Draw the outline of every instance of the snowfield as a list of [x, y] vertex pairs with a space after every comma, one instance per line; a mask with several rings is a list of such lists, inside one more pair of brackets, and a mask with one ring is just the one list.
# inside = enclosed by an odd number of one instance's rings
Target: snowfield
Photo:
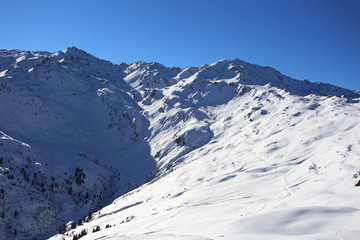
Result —
[[0, 239], [29, 239], [33, 238], [57, 240], [68, 239], [148, 240], [169, 239], [180, 240], [233, 239], [360, 240], [360, 207], [360, 187], [356, 187], [360, 179], [360, 93], [326, 84], [295, 80], [271, 68], [251, 64], [238, 60], [222, 60], [210, 65], [186, 68], [168, 68], [160, 64], [143, 62], [115, 65], [73, 47], [57, 53], [0, 50], [0, 142], [0, 170], [1, 206], [0, 231], [4, 233]]

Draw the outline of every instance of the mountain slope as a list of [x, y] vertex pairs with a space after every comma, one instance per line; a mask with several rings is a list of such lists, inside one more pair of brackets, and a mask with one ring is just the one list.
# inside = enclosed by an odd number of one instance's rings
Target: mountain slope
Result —
[[[149, 141], [154, 153], [160, 152], [159, 163], [171, 164], [169, 172], [164, 171], [157, 179], [122, 197], [98, 212], [92, 221], [67, 232], [70, 238], [84, 229], [89, 233], [81, 239], [237, 239], [359, 239], [360, 231], [357, 221], [360, 216], [358, 206], [360, 189], [353, 186], [358, 182], [360, 163], [360, 127], [359, 122], [360, 106], [358, 101], [343, 97], [311, 95], [294, 95], [269, 85], [238, 85], [237, 79], [205, 80], [194, 83], [195, 77], [163, 90], [164, 97], [158, 100], [154, 99], [151, 105], [143, 104], [144, 109], [148, 114], [153, 129], [160, 129]], [[180, 143], [182, 151], [172, 149], [171, 142], [175, 145], [179, 136], [183, 136]], [[91, 233], [98, 225], [102, 231]], [[331, 90], [318, 88], [318, 92]], [[164, 112], [157, 113], [162, 106]], [[198, 100], [196, 94], [202, 95]]]
[[[53, 207], [55, 214], [49, 215], [44, 223], [24, 216], [36, 214], [31, 206], [24, 207], [17, 218], [20, 225], [14, 224], [13, 217], [5, 215], [0, 231], [8, 234], [3, 237], [10, 236], [25, 239], [20, 226], [26, 222], [32, 222], [34, 236], [40, 236], [46, 233], [57, 231], [65, 220], [82, 217], [112, 199], [115, 192], [124, 193], [145, 181], [147, 176], [156, 168], [155, 163], [150, 155], [150, 149], [144, 139], [147, 135], [148, 121], [140, 112], [141, 108], [126, 92], [131, 88], [120, 78], [121, 67], [96, 58], [76, 48], [70, 48], [53, 54], [47, 53], [31, 53], [15, 51], [2, 51], [0, 55], [5, 58], [4, 62], [11, 65], [0, 74], [1, 88], [0, 129], [5, 133], [31, 146], [34, 155], [32, 159], [42, 165], [44, 173], [44, 191], [33, 197], [25, 196], [24, 200], [34, 198], [39, 201], [44, 196], [49, 195], [43, 203]], [[23, 165], [16, 164], [13, 168], [6, 170], [11, 175], [19, 175]], [[32, 191], [32, 186], [26, 187], [15, 183], [13, 192]], [[17, 206], [18, 202], [6, 198], [11, 210]], [[5, 191], [12, 183], [9, 179], [3, 182]], [[17, 158], [16, 153], [3, 156], [9, 158]], [[20, 229], [9, 229], [6, 225], [12, 225]], [[8, 193], [7, 198], [12, 194], [15, 199], [17, 194]], [[135, 154], [140, 148], [142, 153]], [[14, 58], [8, 58], [9, 53]], [[9, 212], [5, 208], [3, 212]]]
[[[2, 212], [13, 213], [19, 203], [11, 201], [25, 188], [32, 190], [52, 212], [26, 207], [21, 209], [21, 214], [11, 214], [0, 222], [8, 237], [23, 239], [36, 236], [40, 237], [58, 230], [64, 221], [75, 220], [118, 196], [111, 204], [81, 221], [63, 226], [60, 234], [51, 238], [112, 239], [305, 239], [323, 238], [330, 239], [357, 239], [360, 233], [356, 221], [360, 214], [356, 205], [359, 201], [359, 189], [354, 186], [359, 181], [360, 159], [359, 93], [326, 84], [294, 80], [271, 68], [251, 64], [238, 60], [223, 60], [199, 67], [179, 68], [168, 68], [160, 64], [142, 62], [114, 65], [73, 47], [56, 53], [2, 50], [0, 63], [1, 111], [0, 128], [7, 149], [11, 149], [9, 140], [30, 150], [21, 158], [18, 151], [5, 150], [6, 159], [22, 159], [10, 167], [0, 165], [3, 179], [9, 174], [21, 176], [25, 165], [30, 169], [25, 175], [41, 170], [44, 181], [34, 185], [10, 179], [3, 182], [7, 206]], [[38, 214], [45, 215], [48, 220], [35, 230], [7, 227], [16, 223], [39, 226]], [[32, 201], [30, 197], [24, 196], [24, 201]], [[25, 164], [28, 155], [32, 160]]]

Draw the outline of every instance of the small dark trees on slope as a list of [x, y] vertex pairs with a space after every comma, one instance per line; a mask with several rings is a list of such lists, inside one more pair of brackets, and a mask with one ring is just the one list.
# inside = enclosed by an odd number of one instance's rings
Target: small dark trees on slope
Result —
[[59, 231], [60, 234], [64, 234], [66, 231], [66, 224], [64, 224]]
[[87, 233], [88, 232], [84, 229], [83, 229], [80, 234], [81, 236], [81, 237], [86, 235]]
[[72, 222], [71, 225], [71, 229], [75, 229], [77, 226], [78, 225], [74, 222]]
[[91, 221], [93, 217], [92, 213], [89, 213], [87, 217], [86, 215], [84, 222], [88, 222]]
[[79, 219], [77, 225], [79, 226], [83, 225], [84, 220], [83, 219]]
[[73, 240], [77, 240], [86, 235], [87, 235], [87, 231], [84, 229], [83, 229], [80, 234], [74, 234], [73, 239]]
[[84, 184], [85, 182], [85, 174], [83, 170], [84, 169], [76, 168], [75, 171], [75, 179], [76, 183], [80, 186]]
[[101, 230], [99, 225], [97, 225], [96, 228], [94, 228], [92, 232], [97, 232]]

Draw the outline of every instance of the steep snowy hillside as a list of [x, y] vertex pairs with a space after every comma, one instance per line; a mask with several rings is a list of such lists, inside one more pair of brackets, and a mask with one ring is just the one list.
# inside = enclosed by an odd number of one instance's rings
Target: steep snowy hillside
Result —
[[93, 220], [52, 238], [113, 239], [312, 239], [359, 239], [360, 229], [356, 222], [360, 215], [358, 207], [360, 189], [354, 186], [359, 181], [360, 155], [359, 95], [354, 92], [325, 84], [293, 80], [270, 68], [253, 65], [237, 60], [223, 60], [213, 64], [197, 68], [169, 69], [157, 64], [133, 63], [127, 70], [129, 74], [125, 79], [134, 89], [133, 98], [138, 101], [150, 123], [151, 136], [147, 139], [159, 168], [156, 179], [117, 199], [113, 203], [96, 213]]
[[[150, 147], [143, 139], [149, 135], [148, 130], [149, 121], [140, 113], [141, 109], [128, 93], [131, 89], [122, 79], [122, 67], [96, 58], [76, 48], [70, 48], [56, 53], [9, 51], [3, 49], [0, 53], [1, 66], [8, 67], [0, 73], [0, 128], [4, 133], [30, 146], [33, 154], [30, 158], [41, 165], [42, 175], [37, 177], [34, 164], [26, 161], [27, 157], [21, 156], [16, 152], [6, 151], [0, 155], [6, 160], [0, 166], [2, 170], [1, 177], [6, 178], [2, 183], [5, 192], [1, 212], [5, 214], [0, 223], [1, 239], [29, 239], [29, 237], [39, 237], [50, 232], [57, 232], [64, 221], [82, 217], [112, 199], [115, 192], [124, 193], [142, 184], [156, 168], [155, 162], [150, 155]], [[52, 209], [52, 214], [46, 214], [27, 202], [36, 201], [45, 208]], [[39, 184], [33, 183], [37, 178], [41, 179], [42, 188], [37, 192]], [[23, 205], [16, 215], [12, 213], [19, 207], [19, 196]], [[33, 227], [31, 231], [23, 226], [27, 224]], [[9, 141], [4, 141], [4, 146], [6, 149]], [[38, 218], [36, 214], [43, 214], [42, 218]], [[18, 157], [23, 161], [15, 162]], [[32, 191], [33, 195], [25, 194]], [[14, 175], [14, 179], [8, 177]]]
[[[271, 68], [251, 64], [238, 60], [222, 60], [209, 65], [185, 68], [168, 68], [158, 63], [139, 63], [114, 65], [73, 47], [56, 53], [0, 50], [0, 122], [1, 140], [0, 151], [1, 205], [0, 232], [4, 232], [2, 239], [28, 239], [34, 237], [41, 239], [60, 231], [53, 239], [204, 239], [359, 239], [360, 229], [356, 221], [360, 216], [357, 204], [360, 200], [360, 188], [355, 186], [360, 180], [360, 93], [326, 84], [294, 80]], [[109, 205], [91, 215], [87, 214], [112, 201]]]

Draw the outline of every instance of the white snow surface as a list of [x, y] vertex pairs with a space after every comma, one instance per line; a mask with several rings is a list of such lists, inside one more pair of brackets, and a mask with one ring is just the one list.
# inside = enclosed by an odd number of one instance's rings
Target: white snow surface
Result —
[[[360, 106], [359, 93], [326, 84], [295, 80], [271, 68], [251, 64], [238, 60], [223, 60], [199, 67], [182, 68], [168, 68], [158, 63], [138, 63], [114, 65], [73, 47], [53, 54], [44, 52], [24, 52], [17, 50], [0, 50], [0, 139], [1, 143], [0, 152], [4, 159], [0, 164], [1, 189], [5, 190], [0, 197], [6, 218], [0, 218], [0, 231], [4, 233], [2, 239], [71, 239], [85, 232], [81, 239], [137, 240], [148, 239], [204, 240], [209, 239], [337, 239], [360, 240], [360, 226], [357, 221], [360, 217], [360, 187], [355, 186], [360, 180]], [[74, 227], [70, 223], [100, 206], [105, 206]], [[31, 175], [40, 171], [43, 177], [33, 184]], [[66, 221], [65, 231], [51, 237]], [[59, 189], [52, 189], [50, 183], [58, 183]], [[32, 192], [37, 199], [30, 198], [28, 192]], [[29, 181], [22, 175], [30, 175]]]

